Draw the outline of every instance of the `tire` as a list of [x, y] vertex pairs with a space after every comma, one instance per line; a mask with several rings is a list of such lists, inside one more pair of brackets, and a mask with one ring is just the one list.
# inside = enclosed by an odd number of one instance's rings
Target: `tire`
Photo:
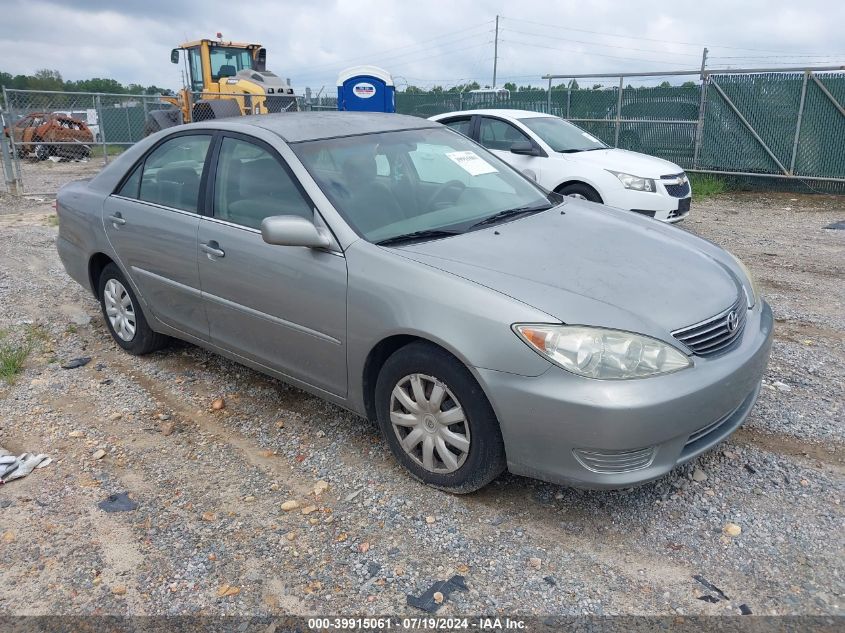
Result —
[[602, 203], [603, 201], [601, 197], [595, 189], [588, 185], [583, 183], [573, 183], [554, 190], [561, 195], [583, 199], [593, 202]]
[[168, 343], [168, 337], [153, 331], [149, 326], [141, 309], [139, 301], [119, 268], [114, 263], [110, 263], [103, 269], [98, 282], [98, 295], [106, 324], [113, 339], [126, 351], [134, 355], [143, 355], [160, 349]]
[[50, 150], [49, 146], [39, 141], [36, 145], [34, 150], [34, 154], [37, 161], [44, 161], [48, 159], [50, 155]]
[[[485, 486], [505, 470], [506, 462], [504, 446], [497, 418], [483, 391], [466, 367], [446, 351], [429, 343], [416, 342], [399, 349], [387, 359], [378, 376], [375, 393], [377, 419], [383, 435], [396, 459], [419, 481], [444, 491], [461, 494], [473, 492]], [[403, 404], [418, 405], [417, 388], [423, 393], [425, 400], [422, 407], [408, 407]], [[441, 402], [435, 407], [428, 398], [434, 395]], [[430, 446], [430, 458], [426, 458], [424, 451], [426, 445]], [[402, 440], [410, 445], [410, 451], [403, 449]], [[404, 396], [396, 398], [397, 390], [401, 390]], [[402, 420], [402, 424], [394, 424], [394, 420]], [[414, 433], [414, 440], [407, 440]]]

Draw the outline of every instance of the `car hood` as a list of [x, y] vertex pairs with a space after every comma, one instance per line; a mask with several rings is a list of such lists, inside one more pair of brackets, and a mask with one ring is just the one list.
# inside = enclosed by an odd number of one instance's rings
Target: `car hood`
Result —
[[635, 331], [671, 341], [670, 331], [703, 321], [730, 306], [742, 291], [741, 281], [718, 259], [721, 249], [680, 229], [626, 212], [574, 199], [545, 212], [449, 238], [395, 248], [396, 253], [488, 287], [538, 309], [565, 323], [591, 325]]
[[655, 179], [665, 175], [673, 175], [683, 172], [682, 168], [672, 162], [644, 154], [627, 150], [611, 148], [607, 149], [561, 154], [568, 160], [583, 164], [587, 164], [604, 169], [631, 174], [637, 176]]

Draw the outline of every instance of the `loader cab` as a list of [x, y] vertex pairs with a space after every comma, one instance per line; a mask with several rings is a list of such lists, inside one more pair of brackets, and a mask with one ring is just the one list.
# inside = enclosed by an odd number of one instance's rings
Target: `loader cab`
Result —
[[259, 45], [249, 44], [240, 44], [211, 40], [202, 40], [184, 44], [171, 54], [171, 61], [178, 63], [178, 50], [186, 50], [189, 80], [192, 92], [220, 92], [218, 83], [232, 77], [242, 70], [263, 70], [266, 64], [266, 50]]

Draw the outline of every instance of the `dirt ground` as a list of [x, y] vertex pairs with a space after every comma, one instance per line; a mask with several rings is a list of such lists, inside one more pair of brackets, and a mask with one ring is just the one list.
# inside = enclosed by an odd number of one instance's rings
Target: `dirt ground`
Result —
[[[0, 199], [0, 326], [7, 342], [29, 335], [35, 346], [13, 385], [0, 382], [0, 444], [13, 452], [39, 452], [52, 456], [54, 463], [0, 489], [0, 614], [424, 614], [406, 605], [406, 596], [422, 594], [434, 581], [463, 574], [469, 591], [452, 593], [437, 614], [739, 614], [741, 604], [756, 614], [843, 614], [845, 435], [845, 232], [822, 228], [845, 217], [845, 199], [828, 196], [731, 194], [695, 203], [683, 227], [727, 247], [751, 267], [776, 315], [776, 341], [760, 400], [746, 425], [721, 446], [661, 480], [633, 490], [589, 493], [505, 475], [480, 493], [456, 498], [411, 481], [392, 459], [374, 426], [310, 395], [182, 342], [142, 359], [126, 355], [110, 340], [96, 302], [65, 275], [55, 251], [56, 230], [49, 199]], [[124, 492], [138, 504], [133, 511], [109, 513], [97, 506], [110, 495]], [[90, 356], [83, 368], [61, 369], [68, 360]], [[297, 501], [295, 510], [282, 510], [285, 501]], [[718, 594], [695, 577], [720, 588]]]

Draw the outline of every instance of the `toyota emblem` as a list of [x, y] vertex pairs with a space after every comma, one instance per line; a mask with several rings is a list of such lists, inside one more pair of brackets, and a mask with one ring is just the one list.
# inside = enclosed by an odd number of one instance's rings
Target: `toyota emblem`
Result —
[[734, 332], [737, 330], [739, 323], [739, 317], [736, 312], [732, 310], [727, 316], [726, 321], [726, 326], [729, 332]]

